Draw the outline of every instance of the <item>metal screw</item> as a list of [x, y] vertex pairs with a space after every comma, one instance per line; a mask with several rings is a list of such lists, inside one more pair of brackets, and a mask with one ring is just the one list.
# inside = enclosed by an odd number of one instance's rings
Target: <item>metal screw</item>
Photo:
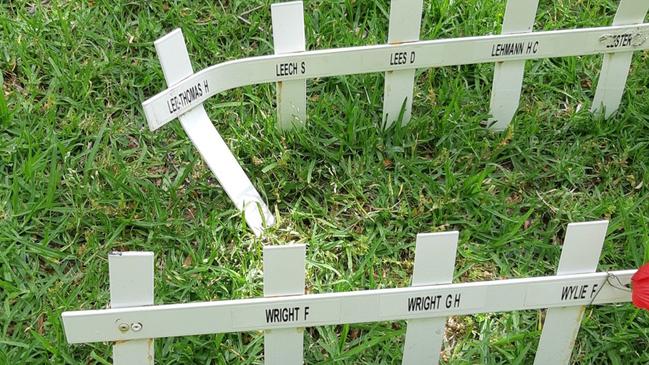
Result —
[[138, 323], [132, 323], [131, 325], [131, 329], [136, 332], [140, 331], [142, 328], [143, 327], [141, 323], [137, 322]]
[[645, 42], [647, 39], [648, 38], [640, 33], [636, 33], [632, 38], [631, 46], [638, 47], [645, 43]]
[[122, 332], [127, 332], [129, 330], [130, 326], [126, 323], [121, 323], [118, 325], [118, 329]]

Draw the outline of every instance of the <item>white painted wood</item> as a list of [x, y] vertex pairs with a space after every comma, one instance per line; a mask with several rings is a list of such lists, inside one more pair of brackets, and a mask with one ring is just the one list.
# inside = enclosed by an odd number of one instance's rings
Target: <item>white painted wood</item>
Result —
[[[459, 233], [458, 231], [449, 232], [422, 234], [417, 235], [414, 270], [412, 281], [413, 286], [444, 284], [452, 283]], [[447, 317], [408, 320], [402, 364], [439, 364], [439, 357], [442, 346]]]
[[[276, 3], [271, 5], [274, 50], [276, 55], [304, 52], [306, 48], [303, 8], [303, 1], [292, 1], [294, 2]], [[306, 79], [300, 80], [282, 81], [276, 82], [277, 100], [277, 120], [279, 129], [289, 129], [293, 127], [302, 126], [306, 120]], [[288, 73], [292, 70], [298, 74], [301, 70], [301, 64], [295, 63], [283, 71], [278, 71]]]
[[[574, 345], [579, 329], [584, 310], [583, 306], [569, 306], [547, 309], [544, 324], [534, 363], [536, 365], [554, 365], [569, 364]], [[608, 221], [600, 221], [596, 222], [574, 223], [568, 226], [557, 273], [559, 277], [569, 275], [592, 273], [596, 270], [608, 226]], [[591, 287], [585, 295], [589, 297], [597, 288]]]
[[[316, 326], [429, 318], [520, 310], [630, 302], [632, 294], [625, 288], [618, 288], [616, 284], [627, 285], [636, 270], [627, 270], [602, 273], [581, 274], [439, 285], [294, 296], [261, 298], [196, 303], [161, 305], [131, 308], [65, 312], [61, 314], [68, 343], [79, 343], [139, 339], [264, 330], [280, 328], [300, 328]], [[266, 309], [304, 307], [310, 308], [307, 318], [300, 317], [294, 321], [276, 322], [267, 322]], [[142, 322], [143, 331], [122, 333], [115, 329], [114, 323], [117, 319]], [[586, 286], [587, 292], [583, 298], [577, 295], [561, 298], [565, 289]], [[441, 295], [442, 300], [433, 305], [432, 300], [422, 301], [421, 306], [408, 309], [408, 303], [416, 303], [416, 298], [434, 298]], [[607, 281], [608, 274], [616, 276], [615, 286], [610, 285]], [[457, 307], [452, 303], [456, 295], [461, 295], [461, 301]], [[602, 288], [596, 296], [591, 290], [596, 286]], [[450, 298], [450, 305], [445, 301]]]
[[[383, 120], [386, 128], [391, 126], [399, 117], [403, 109], [402, 125], [408, 123], [411, 117], [413, 93], [414, 89], [415, 68], [410, 70], [391, 71], [385, 72], [383, 115]], [[422, 15], [423, 0], [392, 0], [390, 10], [388, 44], [396, 44], [415, 41], [419, 40]], [[406, 54], [405, 58], [399, 57], [394, 57], [392, 63], [404, 62], [411, 62]]]
[[[632, 59], [633, 53], [632, 51], [605, 54], [603, 58], [603, 63], [595, 95], [591, 109], [592, 113], [604, 113], [604, 118], [609, 118], [619, 107], [625, 87]], [[642, 23], [649, 9], [649, 1], [645, 0], [621, 0], [612, 25], [626, 25]]]
[[[491, 130], [501, 131], [507, 128], [514, 116], [519, 104], [524, 73], [525, 63], [524, 59], [519, 61], [499, 62], [495, 63], [494, 75], [490, 105], [490, 111], [491, 117], [489, 122]], [[502, 27], [502, 34], [511, 34], [531, 32], [533, 27], [538, 6], [538, 0], [509, 0], [506, 5], [506, 9]]]
[[[154, 301], [153, 291], [154, 257], [152, 252], [125, 252], [123, 253], [110, 253], [109, 258], [109, 271], [111, 308], [138, 307], [152, 305]], [[154, 361], [154, 340], [150, 338], [120, 342], [113, 345], [113, 365], [152, 365]], [[137, 332], [141, 330], [137, 321], [129, 321], [117, 319], [113, 326], [113, 331]], [[92, 326], [87, 329], [93, 331]]]
[[[192, 103], [195, 107], [179, 117], [183, 128], [218, 181], [238, 209], [244, 212], [246, 221], [250, 229], [259, 237], [265, 226], [270, 226], [274, 224], [274, 218], [261, 197], [250, 181], [234, 156], [210, 120], [201, 103]], [[156, 41], [155, 46], [167, 84], [171, 88], [194, 74], [181, 30], [177, 29]], [[217, 87], [219, 82], [204, 80], [193, 84], [186, 88], [196, 93], [207, 94], [208, 90]], [[183, 98], [178, 97], [181, 93], [174, 93], [169, 97], [176, 101]]]
[[[395, 45], [382, 45], [311, 51], [294, 54], [262, 56], [231, 61], [209, 67], [182, 80], [144, 102], [143, 107], [150, 129], [154, 130], [194, 108], [212, 96], [229, 89], [262, 83], [345, 75], [459, 65], [540, 59], [554, 57], [578, 56], [649, 49], [649, 24], [633, 25], [500, 35], [421, 41]], [[305, 64], [304, 73], [288, 76], [276, 76], [281, 64], [294, 63]], [[184, 102], [178, 96], [205, 82], [209, 83], [209, 91], [189, 98]], [[402, 65], [391, 65], [390, 61], [395, 53], [415, 54], [415, 62]], [[606, 40], [614, 36], [627, 34], [637, 40], [631, 44], [620, 44], [614, 48]], [[525, 52], [531, 43], [537, 52]], [[515, 50], [511, 54], [506, 52], [507, 48]], [[521, 43], [522, 47], [507, 47]]]
[[[305, 286], [305, 263], [306, 245], [285, 245], [281, 246], [265, 246], [263, 250], [264, 256], [264, 297], [303, 295]], [[303, 364], [303, 328], [283, 328], [266, 330], [264, 334], [264, 361], [265, 365], [280, 364], [284, 365]], [[285, 316], [298, 317], [308, 316], [306, 308], [293, 307], [288, 310]]]

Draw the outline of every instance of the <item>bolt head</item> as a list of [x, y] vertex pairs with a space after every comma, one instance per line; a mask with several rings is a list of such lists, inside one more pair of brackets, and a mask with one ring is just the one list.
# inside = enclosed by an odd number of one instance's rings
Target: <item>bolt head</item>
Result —
[[136, 322], [131, 324], [131, 329], [136, 332], [140, 331], [142, 328], [143, 327], [141, 323], [140, 322]]
[[118, 329], [122, 332], [127, 332], [129, 330], [130, 326], [126, 323], [121, 323], [118, 325]]

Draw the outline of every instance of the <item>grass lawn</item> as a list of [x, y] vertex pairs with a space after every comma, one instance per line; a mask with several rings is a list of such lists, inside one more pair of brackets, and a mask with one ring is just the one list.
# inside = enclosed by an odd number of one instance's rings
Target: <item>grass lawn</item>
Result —
[[[601, 65], [601, 55], [528, 62], [520, 110], [509, 130], [501, 134], [485, 131], [493, 64], [418, 70], [412, 123], [381, 132], [382, 74], [319, 79], [308, 82], [308, 128], [281, 134], [276, 127], [274, 84], [232, 90], [205, 103], [209, 116], [279, 220], [264, 240], [256, 239], [200, 158], [177, 121], [153, 134], [147, 129], [140, 103], [166, 87], [152, 42], [178, 26], [183, 29], [195, 70], [226, 60], [273, 53], [269, 1], [62, 1], [18, 1], [0, 3], [0, 65], [3, 80], [0, 104], [0, 364], [111, 363], [111, 344], [67, 345], [59, 315], [66, 310], [105, 308], [109, 303], [107, 254], [114, 250], [144, 250], [156, 253], [156, 304], [262, 297], [262, 245], [307, 242], [307, 291], [314, 293], [409, 286], [412, 272], [415, 237], [420, 232], [460, 230], [455, 282], [548, 275], [555, 273], [567, 224], [576, 221], [611, 219], [599, 270], [635, 268], [649, 258], [649, 52], [636, 53], [620, 111], [608, 121], [588, 113]], [[528, 364], [533, 360], [541, 329], [543, 310], [450, 318], [443, 358], [445, 364]], [[649, 364], [649, 316], [629, 305], [587, 307], [572, 359], [577, 364]], [[304, 3], [308, 50], [384, 43], [388, 36], [388, 0], [329, 0]], [[391, 364], [401, 361], [406, 322], [308, 328], [305, 332], [306, 363]], [[155, 340], [158, 363], [260, 363], [263, 351], [262, 332]], [[493, 0], [425, 0], [422, 40], [499, 33], [505, 2]], [[611, 24], [618, 0], [575, 1], [541, 1], [535, 30], [547, 30]]]

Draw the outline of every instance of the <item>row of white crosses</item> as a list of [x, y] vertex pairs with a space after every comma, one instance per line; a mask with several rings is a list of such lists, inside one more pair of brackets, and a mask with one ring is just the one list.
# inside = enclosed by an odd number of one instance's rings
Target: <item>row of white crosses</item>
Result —
[[150, 129], [154, 131], [177, 117], [189, 137], [236, 207], [245, 214], [247, 224], [257, 236], [274, 223], [273, 215], [211, 122], [202, 104], [210, 97], [232, 88], [270, 82], [277, 82], [277, 117], [279, 128], [286, 129], [301, 126], [306, 122], [306, 80], [319, 77], [378, 72], [385, 72], [383, 119], [387, 127], [396, 120], [406, 123], [411, 117], [415, 69], [481, 63], [496, 63], [491, 101], [491, 129], [502, 130], [509, 125], [519, 104], [525, 61], [544, 58], [604, 54], [603, 66], [592, 107], [595, 112], [605, 111], [606, 118], [617, 110], [624, 90], [633, 52], [649, 48], [649, 24], [642, 23], [649, 8], [649, 0], [621, 0], [612, 26], [608, 27], [540, 32], [531, 32], [539, 0], [512, 0], [507, 2], [502, 35], [496, 35], [426, 41], [419, 41], [423, 0], [393, 0], [391, 4], [388, 44], [312, 51], [306, 51], [302, 1], [275, 4], [271, 6], [275, 55], [248, 58], [222, 63], [194, 73], [181, 30], [176, 30], [156, 41], [155, 46], [169, 88], [142, 103]]
[[406, 320], [407, 326], [403, 354], [403, 364], [438, 364], [444, 336], [446, 320], [448, 316], [509, 311], [547, 309], [534, 364], [568, 365], [579, 329], [585, 306], [629, 302], [631, 297], [628, 285], [635, 270], [596, 272], [608, 225], [607, 221], [568, 224], [556, 276], [552, 276], [452, 284], [459, 232], [419, 234], [416, 241], [412, 287], [305, 295], [305, 245], [266, 246], [263, 252], [264, 298], [164, 305], [153, 305], [154, 255], [146, 252], [114, 253], [109, 256], [111, 309], [63, 312], [62, 317], [68, 343], [113, 342], [113, 365], [154, 364], [154, 338], [264, 330], [264, 364], [303, 364], [303, 329], [307, 327], [353, 323]]
[[[526, 60], [496, 62], [490, 105], [490, 128], [499, 131], [506, 129], [514, 116], [519, 104]], [[607, 118], [617, 110], [620, 104], [631, 62], [632, 52], [609, 53], [605, 56], [592, 107], [593, 112], [604, 112]], [[302, 52], [306, 50], [302, 1], [296, 1], [271, 5], [275, 54], [284, 54]], [[383, 121], [388, 127], [399, 119], [405, 124], [411, 119], [415, 73], [415, 69], [389, 71], [385, 73], [383, 116]], [[388, 44], [400, 44], [419, 40], [423, 6], [423, 0], [391, 0], [389, 25]], [[288, 128], [306, 122], [306, 79], [294, 81], [278, 82], [277, 91], [278, 124], [282, 128]], [[502, 28], [502, 34], [528, 33], [532, 31], [538, 6], [538, 0], [515, 0], [507, 2]], [[612, 25], [625, 25], [642, 23], [649, 8], [649, 2], [642, 0], [621, 0]], [[395, 57], [392, 61], [396, 63], [409, 61], [407, 57]]]

